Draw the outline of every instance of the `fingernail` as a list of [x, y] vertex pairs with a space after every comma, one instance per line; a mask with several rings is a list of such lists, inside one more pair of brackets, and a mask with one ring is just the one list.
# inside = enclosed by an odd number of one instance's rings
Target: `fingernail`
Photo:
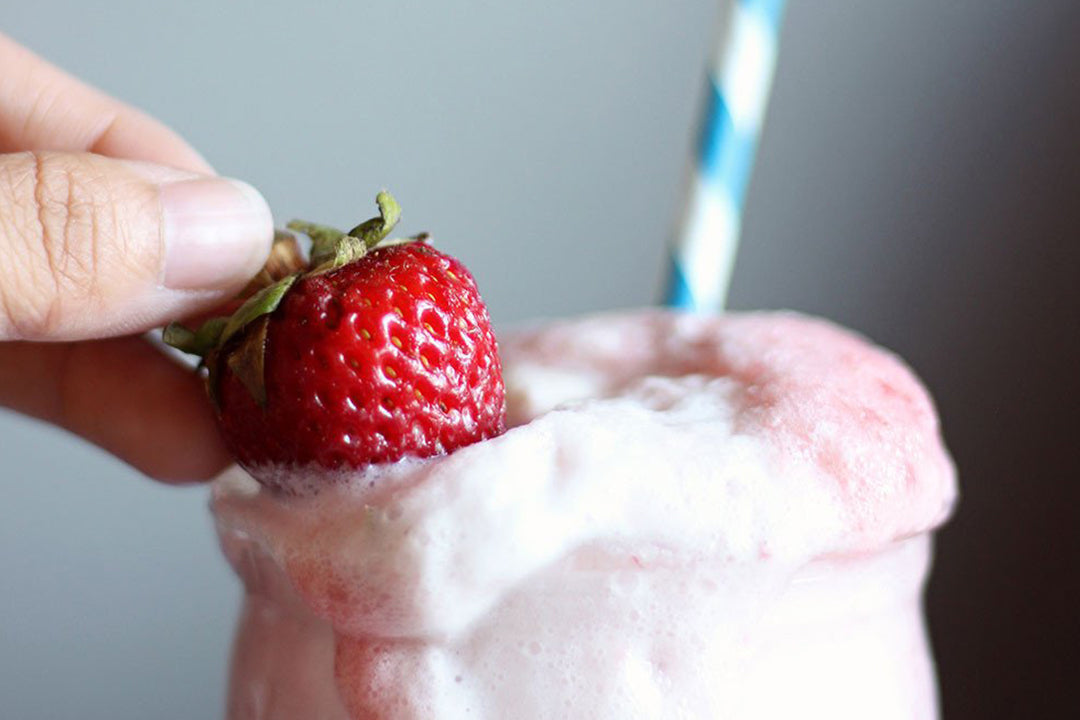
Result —
[[219, 289], [242, 284], [256, 274], [267, 256], [273, 237], [273, 223], [269, 207], [261, 195], [251, 185], [231, 179], [203, 177], [164, 183], [160, 190], [164, 219], [166, 258], [164, 281], [166, 287], [179, 290]]

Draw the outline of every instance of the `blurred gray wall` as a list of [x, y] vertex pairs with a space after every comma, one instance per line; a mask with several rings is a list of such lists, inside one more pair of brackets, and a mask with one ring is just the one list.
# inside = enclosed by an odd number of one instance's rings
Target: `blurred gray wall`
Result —
[[[934, 390], [963, 476], [964, 502], [942, 538], [929, 603], [947, 718], [1075, 717], [1080, 669], [1075, 585], [1080, 567], [1078, 421], [1080, 166], [1080, 5], [1073, 0], [860, 2], [791, 0], [773, 100], [752, 190], [731, 301], [735, 308], [789, 307], [825, 315], [864, 332], [906, 356]], [[445, 2], [76, 2], [9, 3], [1, 29], [78, 75], [166, 120], [191, 140], [221, 172], [245, 178], [264, 190], [281, 222], [295, 215], [344, 225], [370, 215], [374, 190], [389, 186], [405, 206], [405, 231], [428, 230], [472, 267], [499, 326], [529, 318], [652, 303], [660, 290], [662, 247], [675, 212], [716, 6], [705, 0], [514, 3], [483, 0]], [[62, 432], [0, 412], [0, 717], [182, 720], [219, 717], [238, 589], [214, 545], [204, 489], [163, 489]]]

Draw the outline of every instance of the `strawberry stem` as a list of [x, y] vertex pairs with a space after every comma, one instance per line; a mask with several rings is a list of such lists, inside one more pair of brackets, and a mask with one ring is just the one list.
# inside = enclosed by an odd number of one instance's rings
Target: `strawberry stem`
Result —
[[315, 266], [336, 255], [334, 249], [345, 235], [345, 233], [333, 227], [301, 220], [292, 220], [287, 223], [287, 229], [308, 235], [312, 239], [311, 258], [311, 265]]
[[361, 240], [367, 249], [371, 249], [388, 236], [401, 217], [401, 210], [399, 205], [388, 191], [383, 190], [379, 192], [376, 198], [376, 202], [379, 208], [380, 216], [368, 220], [349, 231], [347, 235]]
[[327, 272], [359, 259], [386, 238], [400, 219], [401, 213], [400, 206], [389, 192], [384, 190], [378, 193], [376, 200], [379, 210], [379, 216], [367, 220], [346, 233], [328, 226], [300, 220], [289, 221], [287, 227], [292, 230], [306, 234], [312, 239], [311, 258], [310, 263], [316, 273]]

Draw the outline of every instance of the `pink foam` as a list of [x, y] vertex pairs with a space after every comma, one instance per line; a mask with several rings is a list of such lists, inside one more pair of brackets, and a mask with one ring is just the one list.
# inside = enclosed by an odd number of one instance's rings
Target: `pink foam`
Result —
[[[697, 374], [734, 379], [739, 389], [733, 400], [736, 432], [766, 439], [787, 465], [815, 464], [821, 471], [820, 480], [833, 486], [845, 510], [851, 535], [837, 553], [870, 551], [891, 540], [916, 534], [943, 522], [956, 499], [955, 470], [942, 441], [936, 412], [928, 392], [899, 357], [830, 322], [792, 313], [731, 314], [717, 318], [654, 312], [599, 316], [543, 327], [511, 337], [502, 347], [509, 367], [524, 361], [533, 375], [538, 367], [590, 376], [589, 393], [603, 397], [619, 396], [645, 376], [683, 377]], [[539, 413], [527, 401], [511, 407], [511, 422], [523, 425]], [[520, 390], [510, 385], [511, 398], [522, 399]]]
[[[242, 694], [250, 685], [283, 687], [281, 678], [302, 677], [327, 718], [553, 717], [571, 705], [590, 718], [678, 716], [677, 708], [693, 707], [697, 717], [730, 716], [742, 693], [797, 708], [804, 696], [850, 708], [829, 717], [870, 717], [881, 702], [916, 707], [903, 717], [933, 716], [932, 674], [917, 604], [930, 543], [920, 536], [945, 520], [956, 497], [954, 468], [942, 442], [932, 400], [910, 370], [895, 356], [828, 322], [785, 313], [697, 317], [655, 310], [557, 322], [503, 337], [502, 350], [512, 430], [444, 457], [379, 467], [343, 480], [307, 472], [298, 484], [326, 488], [310, 497], [277, 497], [243, 476], [224, 479], [215, 487], [214, 508], [226, 553], [250, 590], [232, 693], [250, 706], [262, 696]], [[289, 628], [289, 648], [272, 640], [275, 623]], [[835, 677], [861, 679], [848, 695], [840, 695]], [[842, 631], [856, 614], [869, 630], [853, 634]], [[311, 659], [303, 674], [290, 670], [290, 656]], [[792, 628], [812, 634], [813, 642], [791, 642]], [[284, 710], [250, 717], [266, 720], [292, 717]], [[763, 693], [770, 683], [799, 692]]]

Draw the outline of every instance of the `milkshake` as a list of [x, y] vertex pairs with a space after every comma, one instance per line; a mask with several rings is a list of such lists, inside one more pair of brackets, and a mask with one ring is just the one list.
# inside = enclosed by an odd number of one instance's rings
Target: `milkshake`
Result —
[[501, 348], [510, 430], [440, 457], [402, 461], [318, 478], [297, 470], [296, 488], [321, 488], [316, 493], [268, 490], [237, 470], [214, 487], [213, 509], [225, 554], [247, 588], [233, 660], [228, 713], [229, 720], [469, 718], [936, 718], [935, 679], [920, 604], [930, 553], [930, 532], [946, 519], [956, 497], [955, 479], [931, 401], [911, 372], [894, 356], [829, 323], [788, 313], [701, 317], [654, 310], [573, 320], [539, 326], [503, 339]]

